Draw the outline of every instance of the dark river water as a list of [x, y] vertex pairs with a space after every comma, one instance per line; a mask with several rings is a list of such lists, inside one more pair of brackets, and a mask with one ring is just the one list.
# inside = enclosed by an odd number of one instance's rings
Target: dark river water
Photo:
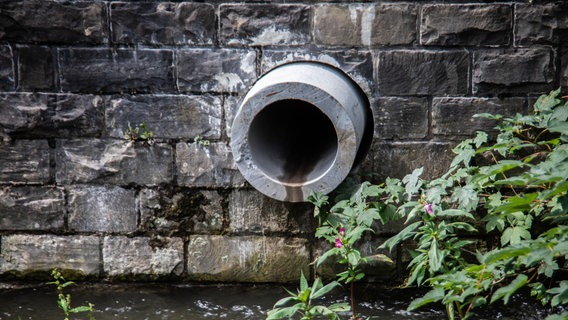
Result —
[[[283, 287], [275, 285], [198, 285], [128, 284], [111, 285], [93, 284], [78, 284], [67, 288], [66, 292], [71, 294], [73, 307], [91, 302], [96, 306], [94, 315], [97, 320], [118, 319], [155, 320], [164, 319], [265, 319], [266, 312], [271, 309], [275, 302], [286, 295]], [[366, 319], [388, 320], [403, 319], [447, 319], [440, 307], [425, 308], [417, 312], [406, 311], [409, 302], [420, 294], [416, 290], [406, 289], [391, 290], [374, 287], [364, 287], [358, 289], [358, 311]], [[57, 294], [53, 286], [12, 286], [2, 285], [0, 289], [0, 319], [22, 320], [27, 319], [64, 319], [63, 315], [56, 305]], [[523, 297], [514, 297], [508, 306], [494, 306], [484, 307], [474, 319], [478, 320], [509, 319], [544, 319], [548, 313], [535, 302]], [[336, 292], [323, 303], [347, 301], [347, 292]], [[87, 319], [86, 314], [71, 319]], [[349, 315], [344, 315], [341, 319], [348, 319]]]

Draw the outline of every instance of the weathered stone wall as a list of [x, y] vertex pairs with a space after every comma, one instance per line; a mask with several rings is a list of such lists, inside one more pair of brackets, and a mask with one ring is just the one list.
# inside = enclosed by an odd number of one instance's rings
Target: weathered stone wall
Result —
[[[568, 1], [536, 1], [531, 5], [524, 1], [310, 1], [250, 1], [166, 2], [13, 0], [0, 2], [0, 223], [0, 279], [34, 277], [58, 266], [77, 278], [102, 279], [170, 279], [180, 281], [226, 281], [279, 282], [296, 281], [300, 269], [304, 269], [324, 247], [310, 238], [314, 228], [309, 205], [279, 203], [248, 187], [235, 166], [228, 146], [232, 119], [240, 99], [259, 76], [279, 64], [296, 60], [322, 61], [342, 69], [361, 86], [370, 99], [376, 121], [373, 147], [358, 173], [376, 173], [376, 177], [401, 176], [422, 165], [430, 178], [444, 171], [451, 156], [450, 145], [480, 129], [491, 129], [492, 124], [470, 116], [482, 112], [512, 113], [526, 110], [535, 96], [559, 86], [568, 87]], [[156, 137], [152, 145], [124, 140], [125, 129], [144, 121]], [[369, 253], [397, 228], [387, 225], [362, 249]], [[393, 275], [380, 269], [379, 275]]]

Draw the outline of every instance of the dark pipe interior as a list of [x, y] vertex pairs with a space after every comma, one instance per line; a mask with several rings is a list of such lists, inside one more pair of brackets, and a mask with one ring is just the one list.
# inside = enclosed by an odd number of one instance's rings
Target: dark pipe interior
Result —
[[284, 183], [296, 184], [305, 182], [324, 174], [332, 165], [337, 153], [338, 145], [336, 131], [332, 122], [322, 111], [315, 106], [305, 101], [293, 99], [288, 99], [275, 102], [267, 106], [255, 116], [250, 126], [248, 137], [251, 154], [255, 162], [262, 171], [271, 178]]

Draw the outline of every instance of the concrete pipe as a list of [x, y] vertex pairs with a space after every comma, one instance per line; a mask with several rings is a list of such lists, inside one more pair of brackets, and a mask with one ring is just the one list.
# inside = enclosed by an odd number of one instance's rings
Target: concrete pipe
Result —
[[232, 126], [231, 147], [238, 168], [250, 184], [265, 195], [279, 200], [291, 202], [301, 202], [306, 200], [311, 191], [326, 193], [333, 191], [347, 176], [354, 166], [360, 162], [368, 150], [373, 134], [373, 122], [368, 99], [358, 85], [343, 72], [331, 66], [314, 62], [295, 62], [276, 67], [257, 80], [244, 98], [236, 115]]

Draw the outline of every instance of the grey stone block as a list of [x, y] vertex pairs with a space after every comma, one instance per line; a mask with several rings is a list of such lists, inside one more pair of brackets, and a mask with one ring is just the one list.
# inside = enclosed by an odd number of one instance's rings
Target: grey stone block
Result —
[[495, 134], [495, 127], [497, 123], [493, 120], [482, 118], [473, 118], [475, 114], [483, 113], [500, 114], [506, 116], [511, 116], [517, 113], [524, 113], [526, 110], [526, 103], [525, 99], [519, 98], [511, 98], [502, 100], [495, 98], [469, 98], [465, 97], [455, 98], [446, 97], [448, 98], [434, 98], [432, 104], [432, 131], [434, 135], [442, 135], [446, 139], [459, 139], [470, 138], [475, 136], [476, 131], [483, 131]]
[[314, 7], [314, 42], [326, 45], [359, 46], [384, 45], [395, 45], [412, 44], [416, 38], [416, 28], [417, 10], [415, 5], [404, 3], [398, 4], [392, 3], [362, 4], [355, 3], [347, 5], [339, 4], [325, 4]]
[[300, 49], [296, 50], [270, 50], [268, 49], [263, 51], [262, 60], [262, 71], [266, 72], [278, 66], [289, 62], [298, 61], [315, 61], [328, 64], [341, 70], [354, 80], [368, 96], [371, 96], [375, 89], [373, 74], [374, 67], [373, 57], [370, 51], [366, 50], [324, 50], [326, 51]]
[[67, 280], [70, 280], [87, 277], [99, 276], [100, 246], [100, 241], [98, 236], [68, 236], [36, 235], [18, 234], [2, 236], [1, 240], [0, 259], [0, 274], [9, 275], [23, 278], [35, 275], [39, 275], [44, 274], [46, 277], [53, 268], [57, 268], [61, 270], [71, 270], [73, 276]]
[[13, 59], [13, 53], [12, 48], [8, 45], [0, 45], [0, 90], [11, 91], [15, 89], [15, 69]]
[[212, 190], [179, 189], [173, 190], [150, 189], [144, 189], [139, 193], [140, 200], [141, 226], [144, 231], [157, 232], [161, 234], [176, 235], [186, 235], [190, 233], [213, 232], [218, 232], [222, 231], [224, 222], [226, 219], [224, 213], [224, 206], [225, 200], [218, 191]]
[[223, 107], [225, 118], [225, 131], [227, 136], [231, 137], [232, 131], [232, 125], [240, 104], [242, 97], [229, 96], [224, 98], [223, 103]]
[[18, 87], [22, 90], [30, 91], [41, 90], [49, 90], [53, 91], [55, 87], [55, 61], [53, 51], [50, 47], [44, 46], [29, 46], [16, 46], [16, 55], [18, 63], [18, 67], [19, 83]]
[[316, 230], [312, 220], [313, 206], [303, 203], [286, 203], [275, 200], [264, 195], [254, 190], [240, 190], [235, 190], [230, 194], [229, 201], [229, 219], [230, 223], [229, 228], [232, 233], [257, 233], [262, 234], [276, 232], [299, 233], [310, 233]]
[[479, 51], [474, 53], [473, 58], [473, 70], [472, 74], [473, 92], [477, 94], [481, 94], [520, 93], [524, 94], [531, 93], [539, 94], [550, 89], [553, 83], [555, 70], [553, 54], [552, 49], [545, 47], [536, 47], [532, 48], [500, 49]]
[[511, 41], [512, 25], [511, 18], [512, 6], [504, 4], [470, 4], [435, 4], [433, 5], [425, 5], [422, 9], [420, 33], [421, 43], [425, 45], [463, 45], [480, 46], [509, 45]]
[[159, 49], [129, 49], [75, 48], [58, 49], [58, 55], [61, 80], [61, 89], [64, 91], [94, 93], [119, 93], [126, 92], [131, 94], [149, 92], [175, 92], [173, 57], [172, 51]]
[[296, 282], [302, 271], [307, 275], [310, 258], [306, 240], [301, 238], [293, 238], [250, 236], [235, 237], [221, 236], [203, 236], [191, 236], [188, 246], [187, 270], [189, 274], [189, 279], [196, 281], [239, 282], [275, 282], [279, 283]]
[[137, 227], [137, 219], [135, 191], [114, 186], [95, 186], [80, 185], [68, 187], [69, 227], [72, 231], [87, 232], [126, 233], [135, 231]]
[[64, 191], [60, 188], [52, 187], [18, 186], [11, 187], [7, 186], [0, 190], [0, 230], [62, 230], [64, 227], [64, 216], [66, 212]]
[[408, 97], [410, 98], [378, 98], [375, 103], [375, 139], [394, 139], [398, 140], [411, 139], [423, 139], [427, 137], [428, 133], [428, 100], [424, 98]]
[[159, 237], [153, 238], [143, 237], [105, 236], [103, 242], [103, 246], [102, 250], [104, 271], [108, 276], [123, 279], [137, 278], [138, 277], [145, 279], [156, 279], [166, 276], [181, 276], [184, 266], [184, 244], [182, 238], [173, 238]]
[[245, 49], [189, 49], [177, 51], [177, 74], [179, 90], [185, 92], [226, 92], [230, 93], [241, 92], [256, 80], [256, 51]]
[[3, 27], [0, 37], [2, 41], [53, 43], [107, 43], [108, 39], [106, 23], [106, 5], [101, 2], [69, 2], [47, 1], [8, 1], [2, 3], [2, 12], [0, 16], [0, 23]]
[[219, 97], [207, 95], [196, 96], [176, 95], [137, 95], [135, 96], [124, 96], [113, 98], [109, 101], [106, 111], [106, 121], [107, 131], [111, 137], [123, 138], [130, 122], [131, 128], [144, 122], [155, 138], [178, 139], [191, 139], [197, 136], [209, 139], [219, 139], [221, 135], [222, 102]]
[[463, 51], [438, 51], [416, 50], [393, 50], [379, 52], [378, 79], [378, 89], [381, 95], [446, 95], [467, 94], [468, 90], [469, 54]]
[[58, 140], [56, 144], [56, 181], [62, 184], [85, 183], [107, 183], [121, 185], [133, 184], [144, 185], [154, 185], [171, 182], [173, 178], [173, 151], [170, 145], [163, 143], [154, 143], [150, 147], [141, 142], [133, 143], [123, 140], [78, 139], [80, 140]]
[[156, 3], [131, 3], [119, 2], [110, 4], [112, 38], [115, 43], [145, 43], [162, 45], [167, 44], [183, 45], [192, 44], [212, 44], [215, 40], [215, 33], [216, 19], [214, 6], [206, 3], [191, 3], [187, 2], [179, 3], [164, 2]]
[[233, 45], [266, 46], [273, 45], [303, 45], [308, 43], [310, 39], [310, 6], [299, 4], [222, 4], [219, 9], [220, 29], [220, 41], [222, 44]]
[[104, 102], [100, 96], [90, 95], [56, 94], [6, 93], [8, 94], [0, 94], [0, 128], [6, 134], [21, 137], [84, 137], [101, 135], [104, 116]]
[[544, 43], [565, 44], [568, 40], [568, 3], [563, 1], [553, 3], [523, 4], [521, 3], [516, 5], [516, 19], [515, 38], [516, 42], [521, 44]]
[[122, 43], [132, 43], [171, 44], [181, 45], [188, 44], [213, 44], [215, 37], [216, 18], [214, 5], [202, 3], [191, 3], [187, 2], [179, 3], [164, 2], [158, 3], [124, 3], [120, 2], [110, 4], [113, 42]]
[[185, 143], [181, 142], [176, 145], [177, 182], [179, 186], [196, 187], [231, 187], [243, 185], [245, 181], [235, 165], [230, 148], [225, 143], [210, 143], [210, 145], [203, 145], [199, 143]]
[[402, 178], [406, 175], [411, 173], [415, 169], [423, 167], [424, 171], [422, 177], [426, 179], [431, 179], [439, 177], [446, 172], [454, 156], [451, 150], [452, 146], [448, 143], [444, 142], [383, 142], [377, 141], [373, 145], [365, 163], [360, 171], [374, 172], [376, 178], [379, 182], [383, 182], [387, 177]]
[[0, 142], [0, 182], [5, 183], [48, 183], [50, 180], [50, 149], [47, 140], [16, 140], [12, 143], [6, 142]]

